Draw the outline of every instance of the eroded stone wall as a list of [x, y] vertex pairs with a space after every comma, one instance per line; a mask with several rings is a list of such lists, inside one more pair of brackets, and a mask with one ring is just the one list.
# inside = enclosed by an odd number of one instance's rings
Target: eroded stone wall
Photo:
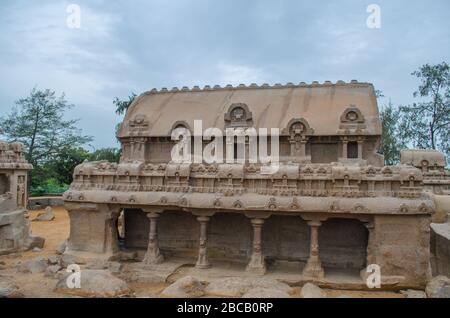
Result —
[[394, 281], [398, 281], [398, 284], [421, 287], [425, 286], [427, 279], [431, 276], [430, 257], [430, 217], [421, 215], [411, 216], [377, 215], [375, 219], [374, 235], [375, 243], [376, 262], [381, 268], [382, 275], [387, 275], [395, 278]]

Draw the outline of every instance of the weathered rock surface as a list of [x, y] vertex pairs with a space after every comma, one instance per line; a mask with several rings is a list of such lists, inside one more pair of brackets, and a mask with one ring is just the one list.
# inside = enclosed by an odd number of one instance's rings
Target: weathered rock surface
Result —
[[16, 285], [6, 281], [0, 281], [0, 298], [16, 298], [23, 297], [23, 295], [19, 292], [19, 288]]
[[55, 255], [51, 255], [53, 256], [49, 256], [48, 259], [48, 263], [52, 265], [54, 265], [59, 264], [60, 260], [60, 257]]
[[36, 248], [36, 247], [41, 249], [43, 248], [45, 243], [45, 239], [41, 237], [35, 236], [30, 236], [28, 241], [27, 244], [27, 248], [30, 249]]
[[18, 270], [19, 272], [24, 273], [43, 273], [46, 269], [48, 267], [48, 263], [47, 259], [43, 257], [40, 257], [33, 260], [27, 261], [19, 265]]
[[449, 278], [445, 276], [437, 276], [432, 279], [427, 285], [426, 290], [426, 295], [430, 298], [450, 298], [450, 278]]
[[60, 259], [60, 265], [64, 268], [72, 264], [77, 264], [77, 258], [75, 256], [68, 254], [63, 254]]
[[83, 297], [96, 297], [100, 298], [107, 297], [123, 297], [132, 295], [132, 291], [124, 281], [112, 275], [109, 271], [101, 270], [91, 270], [87, 269], [80, 272], [80, 288], [69, 288], [67, 282], [67, 281], [72, 273], [68, 273], [61, 278], [56, 285], [56, 291], [72, 295]]
[[44, 276], [49, 277], [55, 277], [59, 270], [61, 270], [61, 266], [59, 265], [51, 265], [47, 267], [45, 271]]
[[56, 253], [59, 255], [63, 254], [65, 252], [67, 244], [67, 241], [65, 241], [56, 249]]
[[96, 269], [100, 270], [103, 269], [107, 269], [112, 273], [120, 273], [122, 269], [123, 265], [119, 262], [102, 260], [94, 260], [87, 263], [86, 266], [87, 269]]
[[194, 297], [202, 297], [205, 293], [205, 285], [201, 282], [195, 278], [191, 276], [187, 276], [178, 280], [171, 285], [164, 289], [161, 295], [165, 297], [177, 298]]
[[55, 219], [55, 216], [53, 210], [49, 205], [45, 210], [44, 212], [39, 213], [35, 219], [32, 220], [34, 221], [51, 221]]
[[424, 291], [408, 289], [409, 290], [403, 290], [399, 292], [407, 298], [427, 298], [426, 294]]
[[243, 298], [290, 298], [289, 294], [280, 290], [275, 289], [263, 288], [253, 288], [246, 292], [242, 297]]
[[301, 296], [304, 298], [326, 298], [326, 293], [319, 287], [311, 283], [308, 283], [304, 285], [301, 290]]
[[226, 278], [214, 280], [210, 282], [205, 291], [209, 295], [227, 297], [242, 297], [244, 294], [253, 289], [262, 289], [275, 290], [287, 294], [293, 293], [293, 289], [288, 285], [284, 283], [278, 281], [274, 279], [262, 277], [256, 277], [245, 279], [237, 277], [229, 277], [231, 278]]

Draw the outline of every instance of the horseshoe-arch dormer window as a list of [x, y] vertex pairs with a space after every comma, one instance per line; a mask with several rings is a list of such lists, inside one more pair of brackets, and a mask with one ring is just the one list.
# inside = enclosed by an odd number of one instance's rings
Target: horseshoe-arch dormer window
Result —
[[290, 144], [290, 156], [292, 161], [297, 162], [308, 162], [312, 159], [306, 153], [306, 144], [309, 138], [315, 132], [310, 127], [308, 122], [302, 118], [295, 118], [290, 121], [287, 126], [283, 131], [283, 135], [287, 136]]
[[251, 127], [253, 123], [252, 120], [252, 114], [249, 109], [247, 105], [243, 103], [234, 103], [229, 107], [228, 111], [225, 115], [225, 127]]
[[365, 119], [360, 110], [356, 107], [352, 105], [351, 107], [347, 108], [341, 116], [340, 121], [341, 119], [341, 123], [352, 124], [360, 124], [365, 123]]

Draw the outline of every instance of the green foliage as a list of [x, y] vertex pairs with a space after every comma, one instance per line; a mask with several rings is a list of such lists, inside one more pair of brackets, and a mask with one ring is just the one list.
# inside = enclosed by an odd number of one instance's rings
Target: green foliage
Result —
[[120, 159], [121, 153], [121, 149], [113, 148], [103, 148], [97, 150], [90, 154], [89, 155], [89, 161], [99, 161], [106, 160], [106, 161], [118, 163]]
[[389, 102], [388, 105], [382, 108], [380, 114], [380, 118], [382, 125], [382, 134], [381, 141], [379, 149], [379, 153], [384, 154], [385, 164], [388, 165], [394, 165], [399, 163], [400, 159], [400, 150], [404, 148], [405, 144], [401, 140], [399, 137], [399, 110], [395, 110], [391, 102]]
[[65, 149], [74, 148], [78, 147], [91, 141], [92, 137], [81, 135], [81, 131], [76, 127], [78, 120], [65, 120], [64, 115], [66, 111], [73, 107], [65, 98], [64, 94], [57, 98], [55, 91], [49, 90], [39, 90], [34, 88], [28, 97], [20, 99], [16, 102], [11, 113], [0, 119], [0, 132], [10, 142], [20, 142], [24, 144], [26, 148], [25, 154], [28, 161], [33, 164], [35, 168], [30, 175], [30, 181], [33, 182], [33, 179], [41, 173], [41, 168], [49, 161], [59, 157]]
[[450, 159], [450, 66], [445, 62], [435, 65], [425, 64], [412, 74], [420, 80], [419, 90], [414, 93], [414, 97], [421, 99], [412, 105], [400, 106], [400, 138], [405, 141], [411, 143], [413, 147], [421, 149], [436, 149], [445, 153], [448, 159]]
[[51, 177], [56, 180], [59, 184], [64, 185], [70, 184], [72, 181], [72, 175], [75, 167], [84, 161], [88, 159], [90, 155], [88, 151], [80, 147], [78, 148], [65, 148], [61, 150], [59, 154], [50, 160], [45, 163], [42, 168], [46, 171], [46, 175]]
[[56, 179], [50, 178], [48, 179], [47, 179], [41, 184], [34, 187], [31, 187], [30, 192], [30, 196], [35, 196], [54, 195], [59, 195], [66, 191], [68, 189], [68, 185], [66, 184], [61, 185]]
[[132, 93], [128, 96], [128, 100], [121, 100], [117, 97], [116, 96], [113, 102], [113, 103], [116, 107], [116, 114], [121, 115], [125, 114], [129, 107], [137, 96], [134, 92], [130, 92]]
[[34, 169], [35, 176], [33, 179], [31, 186], [31, 191], [32, 195], [59, 194], [67, 190], [68, 186], [73, 182], [73, 172], [76, 166], [87, 160], [88, 161], [100, 161], [105, 160], [113, 162], [118, 162], [120, 158], [121, 149], [107, 148], [99, 149], [91, 153], [80, 147], [78, 148], [68, 148], [62, 149], [58, 155], [39, 166]]

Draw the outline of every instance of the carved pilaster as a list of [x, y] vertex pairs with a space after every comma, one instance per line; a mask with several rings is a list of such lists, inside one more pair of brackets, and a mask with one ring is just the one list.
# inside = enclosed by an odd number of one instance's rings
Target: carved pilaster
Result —
[[348, 155], [348, 140], [347, 138], [343, 138], [342, 141], [342, 158], [347, 159]]
[[363, 159], [363, 148], [364, 140], [361, 138], [360, 137], [357, 141], [358, 149], [358, 159]]
[[164, 261], [163, 255], [160, 252], [158, 244], [157, 231], [157, 220], [160, 214], [153, 212], [146, 214], [149, 219], [150, 223], [149, 235], [148, 246], [143, 262], [146, 264], [158, 264]]
[[302, 274], [306, 277], [321, 279], [324, 277], [324, 271], [320, 260], [319, 253], [319, 243], [318, 234], [319, 228], [323, 222], [320, 221], [308, 221], [307, 223], [310, 227], [311, 234], [310, 243], [310, 253], [309, 258], [305, 267]]
[[205, 269], [211, 267], [211, 266], [208, 260], [207, 253], [207, 228], [210, 218], [206, 216], [200, 216], [196, 218], [199, 221], [200, 225], [199, 253], [198, 258], [196, 265], [197, 268]]
[[253, 245], [251, 258], [249, 263], [247, 266], [246, 271], [259, 274], [263, 274], [266, 272], [266, 268], [264, 258], [262, 252], [262, 227], [265, 219], [256, 218], [251, 220], [252, 225], [253, 229]]

